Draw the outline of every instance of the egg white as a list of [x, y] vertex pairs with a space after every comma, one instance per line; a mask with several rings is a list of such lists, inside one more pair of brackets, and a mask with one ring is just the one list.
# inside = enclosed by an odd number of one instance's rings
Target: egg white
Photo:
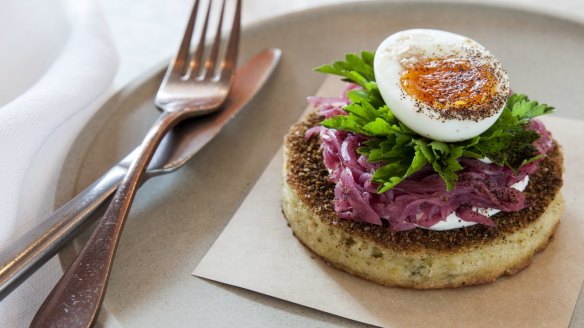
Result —
[[484, 47], [472, 39], [456, 34], [439, 30], [425, 29], [413, 29], [399, 32], [390, 36], [383, 41], [376, 50], [374, 62], [374, 72], [380, 92], [385, 102], [399, 120], [420, 135], [435, 140], [447, 142], [454, 142], [470, 139], [482, 133], [495, 123], [504, 108], [504, 104], [489, 116], [478, 119], [444, 118], [439, 111], [424, 103], [417, 101], [403, 90], [400, 79], [405, 69], [404, 65], [413, 64], [421, 58], [443, 58], [470, 52], [479, 53], [484, 60], [478, 64], [490, 64], [496, 73], [496, 88], [495, 94], [506, 97], [509, 92], [509, 81], [498, 60]]

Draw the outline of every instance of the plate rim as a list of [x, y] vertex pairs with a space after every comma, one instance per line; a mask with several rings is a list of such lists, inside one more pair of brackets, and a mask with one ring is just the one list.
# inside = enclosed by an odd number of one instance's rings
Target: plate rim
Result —
[[581, 11], [570, 11], [569, 8], [558, 8], [558, 6], [547, 6], [540, 1], [534, 0], [522, 1], [524, 0], [514, 0], [510, 1], [500, 0], [388, 0], [352, 0], [347, 2], [331, 3], [316, 7], [308, 8], [261, 19], [257, 21], [247, 24], [242, 27], [243, 31], [254, 30], [281, 20], [287, 20], [294, 19], [299, 16], [317, 15], [332, 10], [336, 11], [345, 10], [351, 7], [356, 6], [386, 5], [390, 6], [397, 5], [410, 5], [414, 6], [425, 5], [435, 5], [456, 6], [479, 7], [504, 10], [510, 10], [537, 15], [553, 19], [559, 19], [580, 25], [584, 28], [584, 9]]

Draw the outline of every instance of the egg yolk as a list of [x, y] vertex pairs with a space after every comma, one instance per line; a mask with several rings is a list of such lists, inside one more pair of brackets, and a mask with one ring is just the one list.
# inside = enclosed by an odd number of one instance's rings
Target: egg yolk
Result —
[[494, 97], [496, 89], [496, 77], [488, 65], [478, 65], [470, 60], [461, 58], [433, 58], [419, 61], [406, 67], [400, 78], [401, 85], [404, 91], [417, 100], [439, 110], [466, 110], [489, 101]]

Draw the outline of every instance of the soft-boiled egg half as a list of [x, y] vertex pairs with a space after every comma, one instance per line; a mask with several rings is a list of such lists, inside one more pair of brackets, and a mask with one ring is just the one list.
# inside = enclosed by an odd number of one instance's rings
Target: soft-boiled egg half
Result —
[[376, 51], [374, 62], [374, 72], [380, 92], [385, 102], [399, 120], [420, 135], [437, 141], [454, 142], [469, 139], [479, 135], [493, 125], [502, 112], [509, 94], [509, 80], [498, 59], [479, 43], [467, 37], [444, 31], [428, 29], [413, 29], [399, 32], [390, 36], [382, 42]]

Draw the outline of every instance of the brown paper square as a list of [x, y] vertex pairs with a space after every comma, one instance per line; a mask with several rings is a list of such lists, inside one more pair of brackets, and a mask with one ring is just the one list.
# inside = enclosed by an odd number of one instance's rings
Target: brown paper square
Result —
[[[244, 288], [361, 322], [386, 327], [544, 327], [568, 327], [584, 276], [584, 220], [579, 219], [584, 211], [584, 200], [579, 188], [584, 185], [584, 155], [579, 144], [584, 138], [584, 121], [572, 120], [554, 117], [545, 117], [546, 125], [563, 147], [565, 158], [565, 184], [562, 191], [566, 201], [565, 210], [555, 237], [545, 251], [536, 256], [532, 265], [514, 276], [501, 278], [488, 285], [455, 289], [422, 291], [380, 286], [333, 269], [322, 262], [296, 240], [282, 215], [280, 206], [282, 153], [280, 149], [234, 216], [209, 251], [193, 271], [193, 275]], [[342, 87], [336, 79], [327, 79], [317, 94], [338, 96]]]

